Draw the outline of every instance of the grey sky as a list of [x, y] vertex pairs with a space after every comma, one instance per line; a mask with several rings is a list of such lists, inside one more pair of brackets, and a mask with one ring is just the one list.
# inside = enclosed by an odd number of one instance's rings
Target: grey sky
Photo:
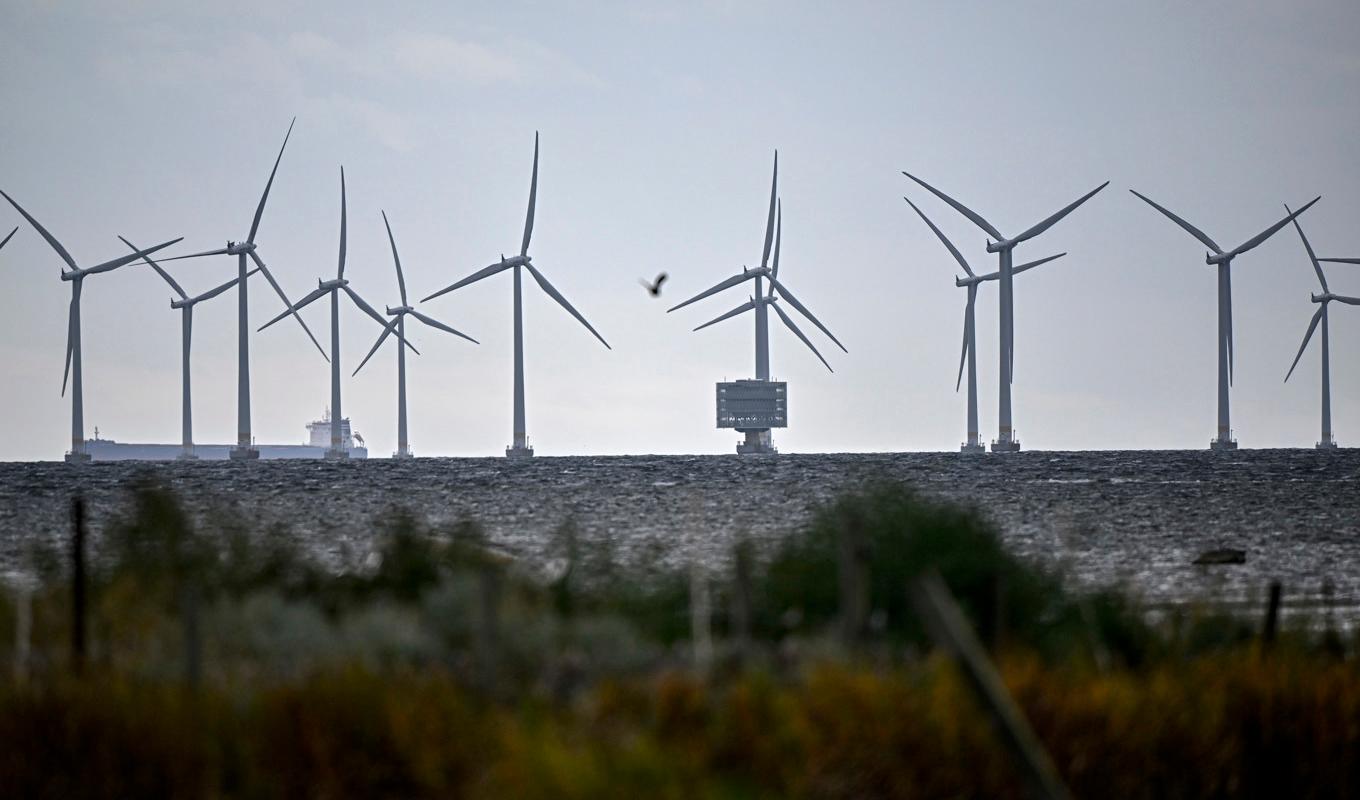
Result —
[[[780, 148], [784, 233], [781, 277], [850, 350], [849, 356], [813, 337], [837, 371], [832, 376], [783, 328], [772, 329], [772, 374], [790, 382], [790, 428], [774, 435], [782, 451], [955, 449], [964, 436], [964, 398], [954, 392], [964, 298], [950, 257], [900, 198], [909, 194], [983, 270], [995, 268], [980, 231], [900, 175], [907, 168], [980, 211], [1005, 232], [1028, 226], [1108, 178], [1111, 186], [1051, 231], [1017, 249], [1017, 262], [1065, 250], [1070, 256], [1016, 279], [1015, 420], [1027, 449], [1204, 447], [1214, 432], [1215, 276], [1199, 244], [1126, 192], [1136, 187], [1230, 247], [1319, 193], [1324, 199], [1300, 219], [1320, 255], [1360, 256], [1360, 6], [1353, 2], [1005, 3], [394, 4], [291, 2], [214, 4], [7, 1], [0, 40], [0, 183], [87, 264], [121, 254], [117, 233], [144, 245], [184, 235], [183, 253], [243, 238], [289, 118], [299, 117], [258, 238], [261, 252], [294, 300], [335, 269], [341, 163], [349, 186], [349, 279], [370, 301], [396, 303], [397, 288], [378, 210], [390, 215], [413, 296], [424, 297], [519, 245], [535, 128], [543, 137], [534, 261], [615, 347], [610, 353], [530, 283], [525, 290], [528, 432], [539, 453], [731, 452], [737, 434], [713, 429], [713, 381], [752, 373], [750, 315], [692, 334], [689, 329], [746, 300], [738, 289], [667, 316], [664, 308], [759, 260], [772, 149]], [[1307, 297], [1317, 287], [1296, 234], [1289, 228], [1233, 265], [1237, 355], [1232, 424], [1243, 446], [1310, 446], [1318, 436], [1318, 351], [1311, 348], [1288, 385], [1281, 383], [1314, 308]], [[177, 441], [179, 426], [179, 319], [159, 278], [142, 266], [87, 280], [83, 301], [87, 431], [124, 441]], [[497, 455], [510, 439], [511, 278], [504, 274], [430, 302], [421, 309], [483, 341], [480, 347], [423, 329], [412, 334], [424, 355], [409, 361], [412, 441], [418, 455]], [[68, 446], [69, 400], [59, 397], [69, 287], [58, 280], [59, 259], [26, 225], [0, 255], [0, 459], [57, 458]], [[329, 399], [328, 368], [295, 324], [280, 324], [252, 338], [254, 429], [259, 442], [297, 442]], [[195, 312], [195, 434], [200, 443], [235, 440], [235, 299], [225, 295]], [[378, 456], [395, 449], [395, 353], [389, 349], [344, 386], [346, 410]], [[1334, 425], [1341, 444], [1360, 445], [1360, 308], [1336, 306], [1332, 318]], [[996, 286], [979, 295], [979, 378], [983, 435], [996, 436]], [[233, 261], [180, 262], [174, 272], [192, 294], [229, 279]], [[342, 325], [346, 375], [379, 333], [373, 322], [348, 311]], [[1333, 291], [1360, 296], [1360, 267], [1331, 266]], [[255, 326], [280, 310], [263, 282], [251, 294]], [[657, 303], [636, 282], [665, 269], [673, 278]], [[329, 328], [324, 302], [305, 312], [318, 337]], [[21, 219], [0, 206], [0, 236]]]

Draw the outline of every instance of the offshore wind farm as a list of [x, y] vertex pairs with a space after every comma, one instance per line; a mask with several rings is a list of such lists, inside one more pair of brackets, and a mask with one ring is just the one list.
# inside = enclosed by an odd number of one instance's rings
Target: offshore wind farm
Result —
[[240, 796], [1155, 797], [1350, 796], [1360, 774], [1360, 478], [1359, 5], [1352, 3], [1110, 4], [621, 4], [96, 3], [12, 3], [0, 25], [0, 567], [0, 786], [15, 796]]

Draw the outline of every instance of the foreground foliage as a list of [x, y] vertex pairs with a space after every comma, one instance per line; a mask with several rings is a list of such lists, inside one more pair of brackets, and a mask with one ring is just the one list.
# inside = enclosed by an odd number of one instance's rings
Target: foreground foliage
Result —
[[[0, 784], [6, 796], [771, 797], [1019, 797], [1017, 772], [951, 664], [934, 655], [906, 601], [905, 582], [925, 569], [938, 570], [994, 653], [1002, 677], [1077, 797], [1355, 796], [1360, 793], [1360, 676], [1351, 647], [1332, 631], [1299, 625], [1264, 643], [1247, 621], [1191, 611], [1155, 626], [1120, 592], [1075, 592], [1056, 575], [1007, 554], [993, 528], [971, 511], [934, 503], [898, 486], [873, 486], [820, 510], [812, 524], [765, 553], [739, 553], [731, 574], [696, 582], [686, 570], [619, 565], [605, 549], [583, 547], [569, 522], [557, 536], [561, 568], [535, 573], [494, 551], [471, 521], [437, 532], [396, 514], [364, 570], [339, 575], [281, 544], [287, 537], [189, 521], [171, 493], [150, 485], [137, 489], [134, 513], [110, 528], [90, 559], [85, 661], [72, 662], [71, 579], [59, 553], [37, 561], [42, 580], [30, 596], [7, 594], [0, 611], [0, 662], [15, 678], [0, 681]], [[715, 638], [714, 656], [699, 656], [689, 640], [697, 621]], [[698, 587], [711, 613], [697, 620], [691, 595]], [[26, 616], [28, 652], [14, 645], [21, 616]], [[857, 597], [861, 619], [847, 625], [846, 599]]]

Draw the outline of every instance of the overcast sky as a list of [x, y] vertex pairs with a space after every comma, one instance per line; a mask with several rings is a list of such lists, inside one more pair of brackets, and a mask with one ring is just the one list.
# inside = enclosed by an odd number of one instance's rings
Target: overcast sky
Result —
[[[341, 164], [347, 169], [351, 285], [375, 305], [397, 304], [397, 287], [379, 210], [389, 214], [415, 300], [516, 249], [522, 232], [535, 129], [543, 136], [533, 261], [614, 347], [609, 352], [529, 281], [525, 288], [528, 435], [540, 454], [732, 452], [738, 434], [714, 429], [713, 382], [753, 375], [753, 320], [749, 315], [692, 334], [691, 328], [745, 301], [740, 288], [668, 315], [664, 308], [760, 260], [772, 151], [779, 148], [785, 224], [781, 277], [851, 351], [845, 355], [808, 325], [803, 327], [837, 371], [832, 375], [771, 316], [772, 374], [789, 382], [789, 428], [774, 434], [783, 452], [956, 449], [965, 434], [963, 393], [954, 393], [964, 300], [951, 258], [901, 199], [908, 194], [954, 239], [977, 269], [995, 269], [981, 231], [902, 176], [905, 168], [964, 201], [1012, 236], [1105, 180], [1112, 185], [1052, 230], [1017, 250], [1017, 263], [1064, 250], [1069, 256], [1016, 279], [1015, 426], [1026, 449], [1204, 448], [1215, 431], [1215, 274], [1198, 243], [1127, 192], [1136, 187], [1232, 247], [1319, 193], [1324, 199], [1300, 219], [1320, 255], [1360, 256], [1360, 3], [1334, 2], [941, 3], [633, 2], [579, 4], [46, 2], [6, 0], [0, 47], [0, 183], [88, 266], [121, 254], [120, 233], [141, 244], [184, 236], [183, 253], [243, 238], [290, 117], [298, 119], [256, 242], [294, 300], [335, 272]], [[1289, 384], [1281, 383], [1314, 309], [1307, 296], [1318, 288], [1297, 235], [1290, 228], [1234, 263], [1236, 357], [1232, 426], [1243, 447], [1310, 446], [1319, 438], [1319, 354], [1315, 340]], [[133, 266], [87, 279], [83, 298], [86, 431], [122, 441], [179, 441], [180, 315], [167, 307], [172, 292], [148, 267]], [[505, 273], [422, 305], [422, 310], [481, 340], [480, 347], [422, 327], [411, 336], [424, 355], [408, 360], [412, 444], [419, 455], [498, 455], [511, 438], [511, 276]], [[55, 254], [26, 223], [0, 256], [0, 459], [57, 459], [69, 446], [70, 399], [59, 396], [69, 291]], [[295, 324], [280, 324], [251, 338], [254, 431], [259, 443], [298, 442], [329, 401], [329, 368]], [[228, 293], [195, 312], [195, 437], [200, 444], [235, 441], [236, 303]], [[396, 448], [395, 351], [389, 347], [344, 387], [345, 408], [377, 457]], [[1333, 421], [1342, 445], [1360, 445], [1360, 308], [1336, 305], [1332, 311]], [[991, 283], [978, 299], [979, 376], [983, 436], [996, 438], [997, 294]], [[343, 374], [353, 371], [380, 329], [349, 306], [342, 310]], [[177, 262], [173, 273], [194, 294], [234, 276], [233, 259]], [[263, 281], [251, 286], [253, 327], [282, 309]], [[1332, 290], [1360, 296], [1360, 267], [1331, 266]], [[304, 315], [323, 343], [329, 334], [329, 304], [318, 301]], [[669, 271], [662, 300], [650, 299], [636, 281]], [[22, 218], [0, 206], [0, 236]]]

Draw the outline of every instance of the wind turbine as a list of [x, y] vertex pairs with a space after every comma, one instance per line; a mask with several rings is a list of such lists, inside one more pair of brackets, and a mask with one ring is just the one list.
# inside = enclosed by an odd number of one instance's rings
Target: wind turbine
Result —
[[341, 188], [341, 217], [337, 277], [326, 282], [318, 279], [318, 288], [259, 328], [260, 332], [289, 315], [297, 316], [298, 311], [323, 296], [330, 295], [331, 317], [331, 354], [329, 359], [331, 375], [331, 444], [325, 455], [329, 459], [348, 459], [348, 450], [343, 446], [340, 372], [339, 329], [339, 296], [342, 291], [348, 296], [355, 306], [385, 327], [387, 323], [378, 312], [353, 290], [343, 276], [346, 263], [347, 245], [347, 220], [344, 170], [341, 166], [340, 176]]
[[[155, 260], [143, 254], [142, 259], [155, 270], [179, 296], [178, 300], [172, 299], [170, 308], [182, 310], [182, 451], [178, 458], [185, 460], [195, 459], [192, 429], [191, 379], [191, 367], [190, 362], [193, 307], [200, 302], [216, 297], [236, 285], [240, 280], [239, 276], [213, 289], [191, 298], [174, 278], [165, 271]], [[134, 251], [139, 249], [122, 236], [118, 237]], [[248, 273], [247, 277], [257, 272], [257, 268]]]
[[[961, 383], [966, 362], [969, 381], [968, 386], [967, 441], [961, 445], [961, 452], [972, 454], [984, 453], [986, 448], [979, 439], [979, 425], [978, 420], [975, 321], [974, 315], [977, 290], [981, 283], [1000, 279], [1000, 272], [994, 272], [979, 277], [975, 274], [960, 252], [935, 224], [909, 199], [903, 198], [935, 234], [963, 269], [967, 278], [956, 278], [956, 286], [968, 288], [964, 319], [963, 342], [956, 388], [957, 392]], [[1060, 253], [1013, 268], [1013, 276], [1066, 255]]]
[[[378, 339], [353, 374], [357, 375], [386, 339], [395, 332], [400, 342], [405, 340], [405, 318], [408, 314], [427, 325], [463, 338], [476, 344], [476, 340], [414, 309], [408, 303], [405, 283], [395, 241], [384, 210], [382, 214], [391, 247], [398, 281], [401, 305], [395, 308], [386, 307], [386, 313], [394, 318], [384, 328]], [[400, 459], [413, 457], [409, 445], [407, 421], [405, 349], [398, 346], [398, 448], [393, 457]]]
[[1261, 244], [1317, 202], [1318, 197], [1232, 250], [1225, 251], [1199, 229], [1137, 191], [1130, 189], [1130, 192], [1157, 210], [1213, 251], [1205, 256], [1206, 264], [1218, 267], [1218, 421], [1217, 435], [1210, 443], [1211, 450], [1234, 450], [1238, 447], [1230, 428], [1229, 393], [1233, 371], [1233, 338], [1231, 292], [1231, 264], [1233, 259]]
[[1334, 438], [1331, 423], [1330, 380], [1330, 355], [1328, 321], [1328, 305], [1333, 300], [1351, 305], [1360, 305], [1360, 298], [1337, 295], [1330, 291], [1319, 261], [1350, 263], [1360, 263], [1360, 259], [1318, 259], [1296, 218], [1293, 223], [1300, 236], [1322, 289], [1322, 295], [1310, 294], [1311, 301], [1319, 306], [1311, 319], [1301, 346], [1285, 378], [1287, 383], [1315, 331], [1321, 324], [1321, 437], [1316, 445], [1316, 449], [1336, 449], [1337, 445]]
[[948, 204], [992, 237], [987, 243], [987, 253], [998, 253], [1000, 293], [999, 319], [1000, 339], [999, 366], [999, 400], [998, 439], [992, 443], [992, 452], [1016, 452], [1021, 449], [1012, 422], [1011, 386], [1013, 379], [1014, 360], [1013, 267], [1013, 249], [1019, 244], [1037, 236], [1051, 227], [1108, 185], [1107, 181], [1053, 214], [1032, 226], [1013, 238], [1007, 238], [983, 217], [911, 174], [902, 173]]
[[72, 450], [65, 456], [67, 463], [83, 463], [91, 460], [86, 448], [83, 424], [83, 397], [80, 304], [84, 279], [90, 275], [112, 271], [133, 261], [181, 241], [179, 238], [90, 267], [82, 269], [58, 240], [12, 198], [1, 190], [0, 195], [4, 196], [49, 244], [70, 268], [61, 272], [61, 280], [71, 282], [72, 296], [69, 309], [67, 346], [62, 391], [64, 396], [68, 377], [71, 378], [72, 394]]
[[[261, 272], [286, 306], [291, 307], [291, 302], [257, 252], [255, 240], [270, 190], [296, 118], [290, 125], [254, 215], [247, 239], [241, 242], [228, 241], [226, 247], [179, 257], [188, 258], [225, 254], [238, 257], [238, 433], [237, 447], [230, 451], [230, 459], [253, 460], [259, 458], [259, 451], [254, 447], [251, 431], [248, 303], [247, 258], [255, 263], [257, 272]], [[300, 316], [292, 313], [324, 358], [326, 353]]]
[[[780, 243], [782, 236], [782, 205], [777, 196], [778, 155], [776, 150], [763, 252], [760, 267], [753, 269], [743, 268], [742, 273], [723, 280], [714, 286], [668, 309], [668, 313], [747, 281], [754, 280], [754, 293], [746, 303], [694, 329], [699, 330], [749, 311], [755, 311], [755, 381], [770, 381], [769, 368], [768, 309], [773, 309], [785, 326], [796, 335], [830, 371], [834, 371], [808, 338], [777, 303], [782, 299], [805, 317], [844, 352], [849, 352], [834, 336], [778, 279]], [[746, 442], [737, 449], [742, 453], [773, 453], [770, 430], [764, 429], [741, 429], [746, 435]], [[771, 290], [766, 294], [763, 283], [768, 278]], [[774, 259], [771, 263], [771, 245]]]
[[532, 263], [528, 250], [534, 223], [539, 149], [538, 133], [536, 131], [530, 195], [520, 254], [507, 259], [502, 255], [500, 260], [425, 298], [420, 302], [426, 302], [434, 298], [508, 269], [513, 269], [514, 369], [513, 428], [513, 443], [505, 449], [507, 457], [531, 457], [534, 449], [527, 445], [525, 415], [521, 270], [526, 268], [542, 290], [582, 324], [608, 349], [612, 349], [603, 338], [567, 300], [558, 292]]

